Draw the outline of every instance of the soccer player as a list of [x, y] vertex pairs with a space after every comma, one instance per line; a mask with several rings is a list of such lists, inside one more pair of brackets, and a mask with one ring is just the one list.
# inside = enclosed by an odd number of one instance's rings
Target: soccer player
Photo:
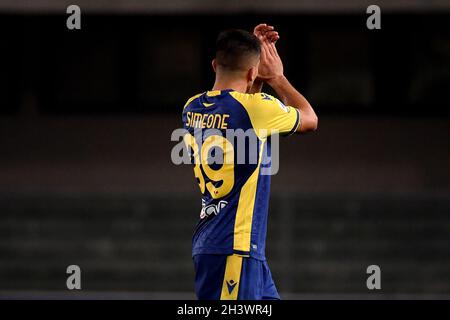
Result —
[[[261, 169], [269, 163], [272, 134], [287, 135], [317, 130], [318, 119], [313, 109], [306, 99], [292, 86], [284, 75], [282, 62], [277, 52], [275, 44], [280, 37], [271, 25], [259, 24], [252, 33], [242, 30], [228, 30], [219, 34], [216, 44], [216, 55], [211, 64], [217, 76], [212, 90], [191, 97], [185, 105], [182, 116], [184, 128], [188, 131], [184, 138], [194, 164], [194, 174], [202, 194], [202, 207], [199, 220], [193, 236], [193, 257], [195, 272], [195, 291], [199, 299], [247, 300], [280, 299], [265, 258], [265, 243], [267, 226], [270, 176]], [[226, 138], [229, 130], [245, 132], [245, 151], [251, 154], [250, 149], [256, 150], [256, 161], [251, 162], [248, 156], [244, 161], [238, 161], [241, 150], [237, 145], [239, 138]], [[260, 92], [264, 83], [272, 87], [281, 100]], [[221, 158], [221, 162], [213, 162], [210, 158]]]

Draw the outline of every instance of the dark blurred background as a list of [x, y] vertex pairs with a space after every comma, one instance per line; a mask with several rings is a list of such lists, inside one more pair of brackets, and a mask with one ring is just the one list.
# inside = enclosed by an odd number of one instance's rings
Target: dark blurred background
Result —
[[[382, 30], [367, 30], [367, 1], [218, 1], [77, 1], [82, 10], [81, 30], [66, 29], [66, 8], [70, 3], [49, 0], [23, 1], [1, 0], [0, 11], [0, 297], [194, 298], [190, 239], [201, 208], [200, 195], [190, 166], [174, 166], [170, 160], [172, 130], [181, 126], [181, 111], [187, 98], [212, 87], [214, 76], [210, 66], [217, 32], [228, 27], [251, 29], [261, 21], [275, 25], [282, 36], [278, 45], [288, 79], [311, 101], [321, 119], [318, 133], [282, 140], [280, 172], [273, 178], [270, 210], [267, 257], [282, 298], [405, 298], [450, 297], [450, 119], [448, 94], [450, 87], [450, 4], [446, 1], [380, 1]], [[82, 291], [74, 293], [66, 290], [66, 268], [73, 263], [82, 267]], [[370, 292], [366, 286], [366, 267], [373, 264], [381, 266], [382, 291]]]

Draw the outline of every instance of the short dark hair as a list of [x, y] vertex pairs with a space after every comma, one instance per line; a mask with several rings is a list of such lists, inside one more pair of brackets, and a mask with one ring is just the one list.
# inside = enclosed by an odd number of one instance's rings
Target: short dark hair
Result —
[[230, 71], [245, 70], [251, 67], [251, 63], [255, 56], [259, 56], [261, 52], [261, 45], [259, 39], [254, 35], [248, 31], [237, 29], [230, 29], [221, 32], [218, 36], [216, 43], [216, 61], [218, 65]]

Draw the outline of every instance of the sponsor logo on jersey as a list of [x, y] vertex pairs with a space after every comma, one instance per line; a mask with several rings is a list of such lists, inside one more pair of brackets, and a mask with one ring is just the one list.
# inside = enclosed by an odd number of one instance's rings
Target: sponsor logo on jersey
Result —
[[202, 201], [202, 208], [200, 214], [200, 218], [202, 219], [209, 216], [213, 215], [218, 215], [223, 208], [225, 208], [228, 203], [227, 201], [221, 200], [216, 204], [211, 204], [207, 206], [206, 207], [205, 202], [203, 198]]

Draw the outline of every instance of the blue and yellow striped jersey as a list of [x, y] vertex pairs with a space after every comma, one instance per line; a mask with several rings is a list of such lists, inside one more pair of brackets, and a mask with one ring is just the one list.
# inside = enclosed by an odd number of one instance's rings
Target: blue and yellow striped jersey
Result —
[[249, 94], [240, 93], [232, 90], [221, 91], [210, 91], [194, 96], [187, 101], [182, 114], [183, 124], [188, 133], [183, 137], [194, 165], [194, 174], [202, 194], [202, 207], [199, 220], [193, 236], [193, 254], [239, 254], [265, 260], [265, 245], [270, 187], [270, 175], [271, 139], [274, 130], [282, 134], [294, 133], [300, 124], [300, 114], [298, 110], [285, 105], [277, 99], [265, 93]]

